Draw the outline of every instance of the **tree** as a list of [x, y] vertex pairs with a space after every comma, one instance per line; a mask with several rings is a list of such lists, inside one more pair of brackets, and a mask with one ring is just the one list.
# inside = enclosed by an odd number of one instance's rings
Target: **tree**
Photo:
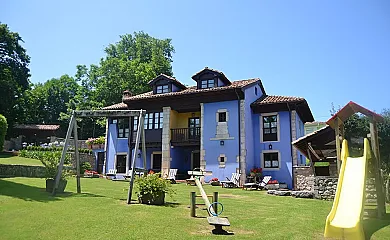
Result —
[[2, 115], [0, 113], [0, 152], [2, 152], [3, 151], [5, 136], [7, 132], [7, 127], [8, 127], [6, 118]]
[[101, 59], [99, 67], [94, 69], [91, 66], [90, 75], [91, 86], [96, 90], [95, 98], [101, 100], [105, 106], [121, 102], [122, 94], [124, 90], [129, 90], [134, 94], [138, 94], [150, 90], [150, 88], [147, 83], [161, 73], [172, 76], [172, 69], [171, 65], [174, 49], [171, 43], [171, 39], [160, 39], [154, 38], [143, 32], [135, 32], [134, 35], [128, 34], [120, 36], [120, 41], [114, 44], [110, 44], [105, 50], [106, 54], [105, 58]]
[[29, 77], [30, 77], [28, 65], [29, 65], [30, 59], [25, 50], [20, 44], [23, 40], [18, 33], [11, 32], [6, 24], [0, 24], [0, 94], [1, 98], [0, 105], [0, 113], [4, 114], [7, 118], [10, 126], [21, 118], [23, 118], [18, 111], [18, 105], [23, 98], [26, 90], [29, 89]]

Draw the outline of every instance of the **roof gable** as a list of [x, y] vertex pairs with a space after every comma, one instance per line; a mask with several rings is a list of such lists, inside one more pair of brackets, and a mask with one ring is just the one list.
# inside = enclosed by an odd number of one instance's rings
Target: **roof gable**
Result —
[[155, 78], [147, 83], [152, 87], [156, 85], [162, 85], [170, 83], [174, 85], [181, 90], [188, 88], [179, 81], [173, 77], [163, 74], [161, 74]]
[[218, 70], [213, 69], [206, 67], [200, 71], [196, 73], [192, 76], [192, 79], [198, 82], [200, 81], [198, 80], [215, 79], [220, 79], [226, 86], [231, 85], [231, 83], [229, 79], [224, 75], [224, 73]]

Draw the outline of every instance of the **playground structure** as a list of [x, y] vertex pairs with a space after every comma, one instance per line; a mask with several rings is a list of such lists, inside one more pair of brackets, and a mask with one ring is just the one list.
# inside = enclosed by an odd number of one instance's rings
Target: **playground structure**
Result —
[[[81, 193], [80, 176], [80, 164], [78, 146], [77, 119], [75, 118], [92, 117], [129, 117], [129, 123], [131, 126], [131, 117], [138, 117], [139, 122], [143, 123], [146, 112], [145, 110], [82, 110], [80, 111], [73, 111], [70, 120], [65, 140], [65, 144], [63, 148], [61, 157], [56, 176], [55, 183], [52, 194], [54, 196], [57, 190], [63, 168], [65, 158], [69, 145], [69, 141], [72, 135], [72, 131], [73, 131], [76, 164], [76, 169], [77, 173], [76, 177], [77, 185], [77, 193]], [[127, 203], [130, 204], [132, 195], [135, 172], [135, 165], [136, 155], [138, 151], [140, 142], [142, 137], [143, 168], [142, 169], [146, 174], [146, 154], [145, 135], [144, 124], [138, 124], [135, 147], [132, 158], [131, 167], [131, 172], [130, 183], [128, 192]], [[131, 153], [129, 146], [128, 156], [128, 160]], [[128, 142], [130, 143], [130, 136], [129, 134]], [[140, 172], [140, 167], [136, 169]], [[106, 132], [108, 128], [106, 125]]]
[[[194, 177], [196, 186], [197, 186], [200, 192], [201, 196], [204, 201], [209, 217], [207, 217], [208, 223], [216, 228], [212, 230], [212, 234], [223, 234], [221, 235], [230, 234], [221, 228], [224, 226], [230, 226], [230, 221], [226, 218], [220, 218], [219, 216], [223, 211], [223, 206], [218, 200], [218, 194], [216, 191], [213, 195], [213, 201], [211, 204], [206, 193], [204, 190], [200, 180], [201, 177], [205, 176], [205, 171], [189, 171], [188, 173]], [[195, 217], [196, 199], [195, 191], [190, 194], [191, 202], [191, 211], [190, 213], [191, 217]], [[222, 209], [218, 212], [218, 206]]]
[[[338, 183], [336, 193], [331, 211], [326, 220], [326, 225], [324, 235], [325, 237], [355, 239], [364, 239], [364, 233], [362, 225], [366, 194], [366, 182], [368, 175], [368, 163], [372, 164], [373, 172], [375, 180], [375, 186], [377, 198], [376, 209], [376, 216], [381, 219], [386, 212], [385, 206], [384, 189], [382, 174], [380, 168], [381, 164], [379, 150], [377, 123], [383, 121], [383, 117], [353, 102], [350, 102], [326, 122], [328, 125], [335, 130], [337, 162], [337, 168], [339, 175]], [[349, 157], [348, 148], [348, 144], [344, 137], [344, 122], [352, 115], [359, 112], [367, 116], [370, 121], [370, 129], [371, 147], [367, 138], [364, 139], [364, 153], [362, 157], [353, 158]], [[342, 148], [339, 146], [342, 141]]]

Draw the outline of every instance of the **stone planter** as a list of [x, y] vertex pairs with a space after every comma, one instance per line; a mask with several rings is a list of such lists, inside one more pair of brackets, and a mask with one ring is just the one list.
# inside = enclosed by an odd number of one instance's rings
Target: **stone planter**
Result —
[[279, 183], [279, 189], [287, 189], [288, 187], [288, 185], [284, 183]]
[[161, 192], [158, 193], [157, 197], [153, 199], [152, 195], [148, 193], [149, 194], [143, 195], [138, 196], [138, 198], [139, 202], [143, 204], [154, 205], [163, 205], [165, 202], [165, 193], [161, 191]]
[[267, 184], [265, 188], [268, 190], [275, 190], [279, 189], [279, 184]]
[[211, 181], [210, 184], [212, 186], [220, 186], [220, 182], [218, 181]]
[[104, 144], [91, 144], [93, 145], [88, 145], [88, 148], [91, 149], [95, 150], [98, 149], [104, 149]]
[[[52, 192], [55, 184], [55, 180], [53, 179], [47, 179], [46, 182], [46, 192]], [[65, 189], [67, 184], [67, 180], [60, 180], [57, 190], [57, 193], [63, 193]]]

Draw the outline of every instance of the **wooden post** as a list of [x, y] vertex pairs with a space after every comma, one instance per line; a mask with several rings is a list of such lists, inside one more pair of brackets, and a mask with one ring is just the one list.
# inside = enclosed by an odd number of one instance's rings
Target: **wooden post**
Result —
[[137, 130], [136, 141], [134, 150], [133, 155], [131, 167], [131, 171], [130, 184], [128, 193], [127, 204], [129, 204], [131, 203], [131, 199], [133, 187], [134, 178], [135, 176], [135, 163], [139, 147], [141, 131], [141, 125], [143, 125], [144, 121], [144, 117], [143, 110], [140, 110], [139, 120]]
[[196, 217], [196, 193], [194, 192], [190, 192], [190, 216], [192, 217]]
[[337, 117], [336, 116], [335, 123], [335, 135], [336, 145], [337, 167], [337, 171], [339, 177], [341, 166], [341, 154], [340, 137], [339, 139], [340, 133], [340, 119]]
[[77, 189], [77, 193], [81, 193], [80, 176], [80, 162], [78, 142], [77, 122], [78, 121], [75, 121], [74, 126], [74, 140], [75, 152], [76, 168], [77, 173], [76, 174]]
[[218, 192], [213, 192], [213, 203], [214, 201], [213, 208], [215, 213], [218, 213], [217, 207], [218, 209], [218, 204], [215, 202], [218, 202]]
[[373, 162], [375, 171], [375, 183], [376, 187], [378, 216], [380, 218], [382, 218], [386, 212], [384, 193], [384, 187], [381, 169], [381, 163], [378, 138], [377, 123], [372, 119], [370, 119], [370, 127], [371, 143], [371, 147], [375, 157], [374, 158], [372, 162]]
[[74, 125], [76, 120], [75, 117], [74, 110], [71, 116], [67, 132], [64, 146], [63, 148], [61, 157], [57, 172], [57, 173], [54, 186], [53, 188], [52, 195], [55, 196], [58, 185], [61, 178], [63, 167], [63, 166], [67, 152], [67, 151], [69, 144], [69, 140], [71, 136], [73, 128], [73, 124]]

